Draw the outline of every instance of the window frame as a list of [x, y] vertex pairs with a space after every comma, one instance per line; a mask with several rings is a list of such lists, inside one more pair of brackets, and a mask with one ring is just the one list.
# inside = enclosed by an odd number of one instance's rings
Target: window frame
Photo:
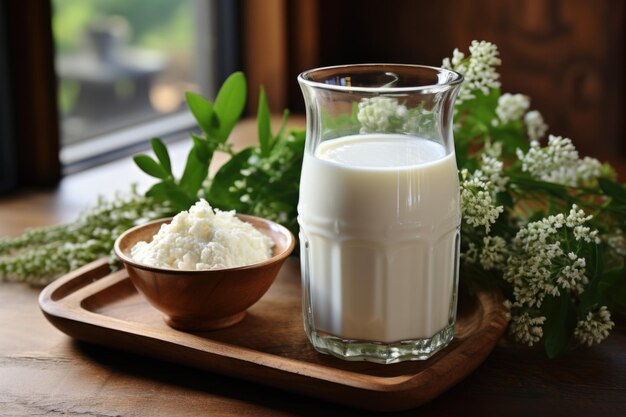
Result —
[[[64, 175], [75, 173], [119, 158], [149, 148], [149, 140], [154, 137], [159, 137], [168, 142], [186, 137], [185, 133], [196, 128], [196, 123], [190, 111], [185, 109], [173, 113], [152, 117], [144, 121], [116, 129], [60, 147], [60, 159]], [[240, 54], [237, 17], [240, 5], [238, 1], [221, 0], [195, 1], [196, 35], [195, 55], [206, 57], [194, 63], [196, 73], [208, 73], [208, 77], [202, 77], [200, 84], [203, 96], [213, 97], [216, 93], [216, 87], [231, 73], [238, 67]], [[208, 34], [204, 32], [207, 27], [211, 28]]]

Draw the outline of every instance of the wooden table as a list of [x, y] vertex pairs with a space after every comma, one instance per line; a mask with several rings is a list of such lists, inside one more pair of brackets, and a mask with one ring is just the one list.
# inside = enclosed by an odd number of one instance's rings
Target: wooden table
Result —
[[[178, 416], [221, 415], [235, 416], [298, 415], [349, 415], [361, 416], [363, 412], [250, 383], [75, 341], [57, 330], [45, 320], [37, 304], [38, 289], [23, 284], [0, 283], [0, 416]], [[530, 349], [502, 340], [491, 355], [474, 374], [445, 394], [423, 407], [400, 415], [441, 416], [455, 415], [550, 416], [626, 416], [626, 325], [621, 321], [606, 342], [588, 349], [579, 349], [554, 360], [547, 360], [540, 348]], [[126, 189], [129, 179], [136, 179], [143, 189], [152, 181], [137, 170], [129, 158], [65, 178], [57, 189], [45, 192], [33, 191], [0, 199], [0, 235], [16, 235], [27, 227], [73, 220], [79, 211], [93, 204], [98, 194], [112, 195], [116, 189]], [[256, 137], [254, 124], [244, 123], [235, 132], [239, 145]], [[186, 141], [173, 146], [173, 163], [180, 168], [189, 145]]]

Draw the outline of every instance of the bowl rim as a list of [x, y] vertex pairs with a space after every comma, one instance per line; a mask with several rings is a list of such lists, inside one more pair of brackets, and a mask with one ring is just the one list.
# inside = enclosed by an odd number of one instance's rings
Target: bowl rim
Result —
[[[128, 235], [142, 228], [159, 223], [164, 223], [172, 221], [173, 217], [169, 217], [157, 219], [138, 225], [128, 229], [119, 235], [115, 240], [113, 249], [115, 254], [122, 263], [131, 265], [137, 268], [153, 272], [165, 272], [169, 274], [191, 275], [194, 274], [211, 272], [238, 271], [253, 269], [267, 265], [284, 259], [289, 256], [295, 247], [295, 238], [292, 232], [282, 225], [273, 221], [257, 216], [236, 213], [235, 215], [241, 220], [250, 223], [245, 219], [253, 219], [267, 224], [272, 228], [278, 229], [281, 233], [289, 238], [287, 247], [279, 253], [266, 260], [256, 263], [232, 268], [204, 269], [197, 270], [193, 269], [179, 269], [158, 267], [144, 264], [137, 262], [122, 252], [120, 245], [121, 241]], [[277, 244], [273, 238], [274, 244]]]

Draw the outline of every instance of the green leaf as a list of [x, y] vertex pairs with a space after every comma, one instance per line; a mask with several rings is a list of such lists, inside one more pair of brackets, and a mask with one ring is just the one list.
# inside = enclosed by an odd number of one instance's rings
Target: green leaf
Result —
[[198, 150], [198, 146], [194, 146], [189, 152], [185, 168], [182, 176], [179, 182], [181, 188], [190, 195], [195, 197], [207, 176], [208, 175], [209, 161], [205, 158], [201, 158], [202, 151]]
[[590, 311], [599, 303], [605, 303], [605, 298], [602, 293], [603, 289], [607, 283], [607, 279], [611, 276], [604, 273], [605, 260], [602, 245], [593, 244], [594, 248], [585, 257], [586, 261], [586, 275], [591, 278], [589, 285], [585, 289], [581, 296], [578, 307], [579, 317], [584, 316]]
[[230, 134], [235, 125], [240, 118], [245, 106], [247, 92], [245, 75], [241, 72], [235, 72], [228, 77], [220, 89], [214, 103], [214, 110], [219, 117], [220, 124], [219, 129], [216, 135], [221, 142], [225, 142]]
[[504, 191], [496, 194], [496, 206], [501, 205], [507, 207], [512, 208], [516, 205], [515, 204], [513, 197], [510, 192], [506, 191]]
[[234, 185], [235, 181], [242, 179], [241, 170], [250, 167], [248, 162], [254, 151], [254, 147], [248, 147], [235, 154], [232, 158], [219, 169], [213, 178], [210, 189], [207, 194], [207, 198], [214, 206], [224, 209], [241, 211], [245, 209], [246, 205], [242, 203], [240, 197], [247, 192], [245, 190], [231, 191], [230, 188]]
[[485, 126], [491, 126], [491, 121], [496, 117], [495, 110], [497, 107], [498, 100], [500, 96], [500, 90], [496, 88], [490, 90], [488, 95], [483, 94], [481, 91], [477, 90], [473, 91], [475, 98], [461, 103], [458, 107], [458, 112], [461, 116], [464, 112], [470, 114], [478, 121]]
[[195, 203], [196, 199], [191, 196], [171, 181], [163, 181], [154, 185], [146, 192], [146, 196], [154, 198], [158, 201], [169, 201], [175, 211], [179, 212], [187, 209]]
[[258, 111], [257, 116], [258, 132], [261, 154], [264, 157], [268, 156], [270, 151], [271, 131], [271, 122], [269, 105], [268, 105], [264, 89], [265, 88], [261, 87], [259, 96]]
[[542, 307], [542, 312], [546, 319], [543, 327], [544, 337], [544, 345], [546, 353], [549, 358], [554, 358], [564, 352], [573, 334], [576, 324], [576, 312], [570, 296], [567, 292], [563, 291], [560, 296], [554, 297], [549, 297], [545, 299]]
[[212, 158], [213, 153], [209, 144], [207, 140], [195, 134], [191, 134], [192, 139], [197, 152], [198, 157], [202, 161], [206, 161], [209, 165]]
[[530, 146], [530, 143], [526, 136], [523, 123], [520, 121], [513, 121], [495, 127], [491, 127], [491, 136], [504, 145], [505, 148], [510, 155], [514, 155], [518, 148], [525, 152], [527, 152]]
[[133, 157], [133, 159], [137, 166], [143, 171], [149, 175], [157, 178], [164, 179], [168, 177], [168, 173], [159, 163], [155, 161], [150, 157], [146, 155], [137, 155]]
[[187, 91], [185, 95], [188, 106], [193, 115], [203, 132], [209, 136], [214, 137], [218, 136], [219, 132], [220, 121], [210, 102], [198, 94]]
[[[626, 267], [621, 267], [621, 268], [608, 271], [598, 280], [596, 294], [597, 292], [596, 300], [598, 305], [607, 305], [610, 311], [622, 314], [622, 315], [626, 314]], [[585, 314], [593, 307], [591, 304], [588, 309], [581, 313]], [[586, 291], [582, 294], [585, 295]]]
[[172, 175], [171, 163], [168, 151], [166, 146], [160, 139], [155, 137], [156, 138], [151, 139], [151, 146], [161, 165], [169, 175]]
[[603, 192], [608, 196], [612, 198], [617, 202], [621, 204], [626, 204], [626, 188], [620, 184], [605, 178], [598, 178], [598, 183]]
[[535, 211], [529, 216], [528, 217], [528, 223], [530, 223], [542, 220], [545, 216], [544, 212], [539, 210], [540, 211]]
[[272, 146], [283, 138], [285, 137], [285, 133], [290, 113], [288, 109], [284, 109], [283, 116], [280, 127], [274, 139]]
[[510, 173], [509, 176], [511, 188], [515, 188], [521, 190], [522, 192], [525, 190], [535, 192], [545, 191], [545, 192], [569, 203], [575, 201], [569, 193], [567, 187], [560, 184], [537, 180], [534, 179], [527, 174], [518, 174]]
[[302, 148], [301, 151], [304, 149], [303, 148], [306, 138], [306, 130], [304, 129], [292, 129], [289, 133], [289, 134], [292, 138], [294, 143], [297, 143], [295, 147]]

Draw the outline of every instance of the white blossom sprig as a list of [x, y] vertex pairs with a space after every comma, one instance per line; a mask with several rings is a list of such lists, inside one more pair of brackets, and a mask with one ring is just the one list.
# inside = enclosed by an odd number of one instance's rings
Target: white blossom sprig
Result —
[[496, 69], [501, 63], [497, 46], [495, 44], [485, 41], [478, 41], [474, 40], [469, 47], [470, 55], [467, 57], [457, 49], [454, 49], [452, 58], [445, 58], [442, 63], [443, 68], [450, 69], [461, 73], [464, 77], [464, 83], [461, 85], [457, 99], [457, 104], [476, 98], [476, 92], [479, 91], [484, 95], [488, 95], [491, 89], [500, 87], [499, 74]]
[[[620, 230], [626, 222], [626, 212], [621, 208], [626, 202], [626, 190], [611, 180], [611, 171], [594, 158], [581, 158], [570, 139], [550, 135], [547, 143], [543, 148], [539, 142], [547, 133], [548, 127], [540, 113], [530, 109], [530, 98], [521, 94], [501, 94], [495, 86], [474, 97], [461, 96], [470, 101], [457, 108], [462, 110], [455, 115], [455, 134], [459, 166], [461, 170], [461, 189], [464, 219], [462, 229], [461, 260], [465, 266], [464, 280], [477, 285], [491, 285], [501, 288], [509, 299], [506, 303], [510, 337], [519, 342], [531, 346], [544, 341], [547, 355], [553, 357], [561, 353], [573, 339], [585, 345], [602, 342], [613, 328], [605, 300], [612, 300], [614, 306], [621, 302], [611, 297], [610, 290], [599, 290], [601, 281], [608, 288], [615, 283], [620, 270], [626, 280], [626, 240]], [[462, 65], [470, 60], [457, 50], [447, 64], [463, 71]], [[589, 305], [606, 305], [604, 309], [588, 311]], [[497, 214], [493, 209], [502, 208]]]
[[575, 187], [598, 178], [602, 172], [602, 165], [597, 159], [588, 157], [581, 159], [571, 139], [550, 135], [547, 146], [543, 147], [536, 141], [530, 142], [530, 149], [525, 153], [521, 150], [517, 149], [517, 155], [522, 164], [522, 170], [529, 173], [535, 178], [545, 181]]
[[519, 230], [512, 242], [513, 249], [502, 278], [513, 285], [514, 306], [540, 308], [546, 296], [559, 296], [562, 291], [568, 291], [578, 295], [582, 293], [589, 282], [586, 272], [586, 261], [581, 255], [582, 247], [575, 242], [598, 243], [598, 232], [585, 225], [593, 216], [587, 216], [574, 204], [567, 215], [562, 214], [552, 215], [526, 225]]
[[13, 238], [3, 238], [0, 242], [0, 280], [9, 281], [26, 281], [32, 284], [43, 285], [53, 280], [58, 276], [111, 253], [115, 239], [124, 231], [133, 226], [151, 220], [172, 215], [169, 205], [156, 202], [152, 199], [138, 194], [133, 186], [129, 194], [118, 193], [113, 199], [100, 198], [94, 207], [81, 214], [77, 220], [71, 223], [29, 230], [23, 235]]
[[611, 315], [606, 306], [603, 306], [595, 312], [589, 312], [583, 320], [578, 321], [574, 334], [575, 338], [581, 343], [590, 346], [594, 344], [600, 343], [608, 337], [610, 330], [614, 327], [615, 323], [611, 319]]
[[494, 188], [490, 181], [485, 181], [479, 176], [470, 176], [468, 170], [461, 170], [461, 207], [464, 222], [476, 228], [483, 227], [486, 233], [489, 233], [491, 227], [497, 220], [500, 214], [503, 212], [504, 208], [496, 205], [493, 198]]
[[399, 103], [397, 99], [391, 97], [379, 96], [362, 99], [358, 105], [358, 109], [357, 118], [361, 125], [361, 134], [387, 132], [395, 121], [403, 122], [404, 118], [407, 113], [407, 107]]
[[529, 97], [521, 94], [514, 94], [504, 93], [498, 99], [498, 104], [495, 110], [499, 120], [498, 123], [506, 123], [517, 120], [521, 120], [531, 104], [530, 103]]
[[545, 135], [548, 130], [548, 126], [545, 122], [543, 117], [540, 112], [536, 110], [532, 110], [527, 112], [524, 116], [524, 123], [526, 128], [526, 132], [528, 137], [531, 141], [538, 141], [542, 139]]
[[543, 325], [546, 320], [546, 316], [532, 316], [527, 312], [522, 313], [522, 314], [511, 317], [510, 326], [510, 333], [516, 341], [527, 345], [532, 346], [543, 338]]

